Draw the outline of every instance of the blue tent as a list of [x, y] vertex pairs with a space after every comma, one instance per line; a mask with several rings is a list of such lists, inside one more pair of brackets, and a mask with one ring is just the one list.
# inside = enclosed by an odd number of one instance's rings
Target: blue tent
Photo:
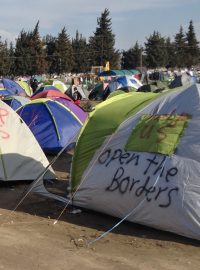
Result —
[[57, 153], [67, 145], [76, 134], [78, 134], [83, 124], [79, 119], [70, 109], [66, 107], [62, 104], [54, 100], [45, 98], [41, 99], [37, 99], [20, 108], [17, 112], [29, 127], [39, 143], [44, 152], [53, 154]]
[[16, 82], [9, 79], [2, 79], [0, 82], [2, 85], [3, 83], [4, 88], [9, 91], [10, 94], [15, 95], [21, 95], [26, 96], [26, 93], [24, 89], [17, 83]]
[[7, 96], [11, 96], [12, 94], [9, 90], [5, 89], [0, 89], [0, 96], [4, 96], [2, 97]]
[[8, 96], [3, 99], [3, 103], [4, 102], [8, 105], [14, 110], [16, 110], [22, 106], [23, 106], [31, 101], [27, 98], [22, 96], [16, 96], [12, 95], [14, 96]]
[[131, 77], [124, 76], [120, 76], [111, 81], [106, 88], [103, 94], [103, 99], [105, 100], [109, 95], [111, 93], [116, 90], [122, 90], [126, 92], [128, 92], [132, 89], [133, 91], [133, 89], [137, 90], [138, 88], [142, 86], [142, 84], [138, 79]]

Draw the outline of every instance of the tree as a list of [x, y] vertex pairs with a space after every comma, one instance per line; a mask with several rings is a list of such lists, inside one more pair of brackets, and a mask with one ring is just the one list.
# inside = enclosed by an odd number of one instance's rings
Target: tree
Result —
[[168, 62], [167, 55], [166, 45], [165, 38], [160, 36], [162, 35], [158, 32], [154, 31], [154, 33], [148, 38], [147, 39], [147, 43], [146, 41], [145, 46], [146, 56], [147, 66], [151, 68], [155, 68], [162, 67], [166, 66], [167, 62]]
[[142, 65], [142, 61], [141, 56], [142, 58], [142, 52], [143, 50], [141, 46], [140, 47], [137, 41], [134, 46], [128, 50], [127, 51], [123, 51], [122, 56], [122, 61], [121, 65], [123, 69], [133, 69]]
[[187, 56], [187, 64], [190, 68], [193, 65], [197, 64], [199, 62], [200, 58], [199, 56], [200, 52], [198, 45], [199, 43], [197, 40], [196, 35], [194, 31], [194, 28], [192, 20], [191, 20], [189, 24], [188, 31], [186, 34], [186, 40], [187, 44], [186, 48]]
[[29, 50], [29, 44], [30, 34], [22, 30], [19, 35], [16, 41], [16, 45], [14, 55], [15, 59], [13, 68], [14, 75], [23, 75], [30, 74], [31, 70], [31, 60]]
[[167, 59], [168, 59], [166, 67], [169, 68], [174, 68], [176, 66], [175, 53], [175, 46], [173, 42], [172, 43], [169, 37], [166, 39], [166, 43]]
[[10, 69], [10, 65], [9, 50], [7, 46], [7, 42], [6, 41], [4, 42], [1, 41], [1, 36], [0, 39], [0, 76], [4, 76], [8, 74]]
[[65, 27], [64, 27], [58, 35], [58, 38], [56, 39], [55, 46], [55, 51], [54, 56], [57, 56], [56, 66], [56, 70], [57, 74], [59, 74], [67, 72], [71, 72], [72, 69], [74, 64], [74, 59], [73, 50], [69, 35], [67, 33]]
[[46, 54], [44, 44], [40, 38], [39, 33], [39, 23], [38, 21], [33, 31], [29, 32], [24, 32], [26, 31], [22, 30], [18, 38], [17, 37], [15, 52], [15, 75], [29, 75], [40, 74], [45, 73], [47, 69]]
[[185, 35], [183, 31], [183, 27], [181, 25], [180, 27], [179, 34], [178, 32], [175, 36], [175, 43], [174, 41], [175, 47], [175, 55], [176, 63], [177, 67], [185, 67], [187, 62], [187, 60], [186, 53], [187, 55], [186, 48], [186, 39]]
[[120, 56], [119, 51], [114, 48], [115, 44], [115, 36], [112, 32], [112, 25], [111, 18], [108, 17], [110, 13], [108, 9], [105, 9], [100, 18], [97, 18], [97, 26], [94, 35], [89, 38], [89, 50], [91, 62], [92, 65], [97, 66], [105, 66], [106, 62], [109, 61], [111, 69], [112, 68], [118, 68], [119, 64], [119, 58]]
[[85, 38], [83, 38], [81, 34], [80, 35], [77, 29], [75, 39], [72, 39], [72, 44], [74, 55], [74, 63], [73, 72], [79, 73], [82, 72], [87, 72], [89, 69], [88, 52], [88, 48], [87, 43]]
[[46, 47], [46, 60], [48, 64], [48, 72], [49, 74], [53, 74], [57, 72], [56, 67], [57, 60], [58, 58], [56, 52], [56, 37], [54, 37], [50, 35], [46, 35], [43, 39], [43, 41]]
[[10, 43], [9, 52], [9, 57], [10, 67], [9, 74], [13, 76], [14, 76], [14, 70], [15, 56], [14, 57], [15, 53], [15, 50], [12, 42]]
[[46, 55], [45, 45], [41, 39], [39, 33], [39, 21], [38, 21], [34, 29], [30, 34], [30, 50], [32, 66], [31, 71], [31, 75], [37, 74], [41, 74], [46, 72], [47, 68]]

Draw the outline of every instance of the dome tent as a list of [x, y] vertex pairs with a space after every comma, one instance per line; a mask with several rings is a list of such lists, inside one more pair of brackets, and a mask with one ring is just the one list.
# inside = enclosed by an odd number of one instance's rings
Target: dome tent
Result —
[[138, 79], [125, 76], [119, 76], [121, 77], [117, 77], [108, 84], [103, 94], [103, 99], [105, 100], [109, 95], [111, 93], [114, 91], [119, 90], [119, 89], [125, 91], [123, 92], [128, 92], [133, 89], [136, 91], [138, 88], [142, 86], [142, 84]]
[[8, 96], [4, 97], [3, 101], [8, 105], [14, 110], [16, 110], [22, 106], [30, 102], [30, 100], [26, 97], [22, 96], [18, 96], [14, 95], [12, 96]]
[[[49, 153], [57, 153], [66, 146], [69, 141], [77, 134], [78, 134], [83, 124], [83, 123], [75, 113], [66, 106], [59, 102], [55, 100], [45, 98], [43, 99], [38, 99], [34, 100], [28, 104], [20, 108], [17, 112], [26, 123], [36, 138], [44, 152]], [[84, 113], [87, 117], [87, 114], [82, 111], [81, 113]], [[84, 120], [87, 118], [85, 116]]]
[[20, 80], [16, 81], [16, 83], [20, 85], [24, 90], [26, 93], [26, 95], [30, 97], [33, 93], [32, 89], [28, 83], [28, 82]]
[[49, 79], [49, 80], [44, 82], [42, 86], [42, 87], [47, 86], [53, 86], [59, 90], [59, 91], [63, 93], [66, 92], [67, 88], [67, 86], [62, 81], [55, 79]]
[[34, 100], [40, 98], [56, 98], [60, 97], [71, 101], [72, 102], [74, 101], [67, 95], [57, 90], [44, 90], [36, 94], [34, 94], [31, 98], [31, 100]]
[[10, 95], [19, 95], [26, 96], [26, 93], [24, 89], [16, 82], [6, 78], [2, 78], [4, 79], [0, 80], [0, 84], [3, 84], [4, 88], [5, 89], [9, 91]]
[[[0, 100], [0, 181], [11, 181], [34, 180], [38, 178], [40, 174], [42, 174], [47, 166], [49, 166], [49, 163], [38, 143], [28, 127], [22, 120], [15, 111], [10, 108], [7, 104]], [[55, 179], [55, 175], [52, 169], [49, 169], [45, 177], [47, 179]]]
[[61, 103], [65, 106], [71, 111], [80, 119], [82, 123], [84, 123], [87, 117], [87, 113], [83, 111], [83, 109], [75, 104], [74, 103], [74, 102], [70, 97], [65, 94], [62, 93], [58, 91], [51, 90], [47, 90], [39, 93], [31, 98], [33, 100], [40, 98], [48, 98], [57, 101]]
[[46, 85], [42, 86], [38, 89], [35, 91], [31, 97], [31, 98], [35, 96], [44, 91], [51, 91], [49, 90], [55, 91], [59, 91], [60, 93], [60, 90], [54, 86], [49, 85]]
[[78, 206], [98, 211], [121, 218], [127, 217], [129, 221], [176, 233], [185, 236], [200, 240], [200, 186], [199, 182], [200, 168], [200, 129], [199, 125], [200, 121], [200, 85], [192, 85], [185, 88], [180, 88], [160, 94], [152, 93], [129, 93], [114, 97], [97, 106], [91, 114], [78, 139], [72, 166], [72, 187], [74, 192], [73, 203]]

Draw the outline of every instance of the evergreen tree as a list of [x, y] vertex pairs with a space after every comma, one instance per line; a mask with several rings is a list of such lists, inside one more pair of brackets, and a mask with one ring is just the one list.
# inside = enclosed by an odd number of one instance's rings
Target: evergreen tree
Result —
[[142, 65], [142, 61], [141, 56], [142, 58], [142, 52], [143, 50], [141, 46], [140, 47], [137, 41], [134, 46], [128, 50], [127, 51], [123, 51], [122, 55], [122, 59], [121, 66], [123, 69], [133, 69]]
[[67, 33], [65, 27], [64, 27], [58, 35], [58, 37], [55, 44], [55, 50], [57, 58], [56, 65], [56, 70], [57, 74], [59, 74], [67, 72], [71, 72], [72, 69], [74, 64], [74, 59], [73, 50], [69, 35]]
[[53, 74], [57, 72], [56, 67], [57, 60], [58, 58], [56, 54], [56, 37], [54, 37], [50, 35], [46, 35], [46, 37], [44, 37], [43, 41], [46, 47], [46, 54], [47, 54], [46, 58], [48, 65], [48, 72], [49, 74]]
[[10, 72], [9, 70], [10, 75], [14, 76], [15, 75], [14, 72], [15, 55], [15, 50], [12, 42], [10, 43], [9, 52], [10, 66]]
[[199, 42], [197, 40], [196, 35], [194, 31], [194, 28], [192, 20], [191, 20], [189, 24], [188, 31], [186, 34], [186, 39], [187, 45], [186, 49], [187, 53], [187, 65], [190, 67], [198, 63], [200, 59], [200, 51], [198, 46]]
[[87, 44], [86, 39], [81, 36], [78, 31], [76, 31], [76, 35], [75, 39], [72, 39], [72, 44], [74, 55], [74, 63], [73, 72], [79, 73], [81, 72], [85, 72], [89, 71], [89, 63], [88, 58], [89, 54], [88, 53], [88, 48]]
[[180, 68], [181, 67], [185, 67], [187, 62], [187, 58], [186, 53], [187, 55], [186, 39], [185, 35], [183, 31], [183, 27], [181, 26], [179, 31], [180, 32], [175, 35], [175, 54], [176, 66]]
[[1, 41], [1, 36], [0, 38], [0, 76], [4, 76], [9, 74], [10, 66], [9, 50], [7, 46], [7, 42], [6, 41], [4, 42]]
[[161, 37], [161, 34], [158, 32], [154, 31], [154, 33], [148, 38], [146, 43], [145, 44], [146, 57], [147, 65], [148, 67], [153, 68], [163, 67], [166, 66], [167, 62], [168, 62], [167, 55], [166, 45], [165, 38]]
[[112, 32], [112, 27], [111, 18], [109, 18], [109, 13], [110, 13], [108, 9], [105, 9], [100, 18], [97, 18], [97, 27], [95, 32], [94, 35], [89, 38], [89, 51], [90, 55], [91, 63], [94, 66], [105, 66], [106, 62], [109, 61], [111, 69], [112, 68], [118, 68], [119, 66], [119, 59], [120, 55], [118, 50], [115, 50], [114, 46], [115, 44], [115, 36]]
[[14, 71], [15, 75], [32, 75], [45, 73], [47, 69], [46, 54], [44, 46], [44, 44], [40, 38], [39, 33], [39, 23], [38, 21], [33, 31], [29, 32], [24, 32], [26, 31], [22, 30], [16, 42], [15, 57], [15, 69]]
[[39, 32], [39, 21], [38, 21], [34, 29], [30, 34], [30, 46], [29, 50], [30, 50], [32, 64], [31, 73], [30, 75], [38, 74], [42, 74], [46, 72], [47, 71], [46, 52], [44, 44], [40, 37]]
[[168, 59], [166, 67], [169, 68], [174, 68], [176, 66], [175, 53], [175, 46], [173, 42], [172, 43], [169, 37], [166, 40], [166, 45], [167, 55], [167, 59]]
[[23, 30], [22, 30], [19, 35], [16, 41], [15, 53], [14, 54], [15, 59], [13, 68], [12, 69], [14, 73], [14, 75], [22, 75], [31, 74], [31, 56], [29, 51], [29, 47], [30, 33], [28, 33]]

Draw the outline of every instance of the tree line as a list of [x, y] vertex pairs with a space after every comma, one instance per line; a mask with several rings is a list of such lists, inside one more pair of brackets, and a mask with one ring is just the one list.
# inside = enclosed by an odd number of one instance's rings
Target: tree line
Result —
[[15, 46], [13, 43], [8, 44], [7, 41], [2, 41], [0, 36], [0, 76], [12, 75], [14, 76], [42, 74], [44, 73], [53, 74], [59, 74], [72, 72], [77, 73], [84, 73], [90, 71], [91, 66], [104, 66], [109, 61], [111, 69], [125, 68], [123, 69], [132, 69], [138, 67], [145, 66], [149, 68], [168, 67], [174, 68], [189, 67], [196, 65], [200, 63], [200, 52], [199, 43], [196, 37], [192, 20], [189, 23], [188, 31], [185, 34], [181, 25], [179, 32], [175, 36], [173, 41], [168, 37], [163, 37], [158, 31], [154, 31], [146, 40], [143, 46], [136, 42], [134, 46], [127, 50], [120, 51], [115, 48], [115, 36], [112, 30], [112, 23], [109, 10], [105, 9], [97, 20], [97, 24], [96, 29], [93, 34], [89, 37], [88, 41], [77, 30], [75, 38], [71, 38], [64, 26], [56, 37], [49, 34], [41, 38], [39, 32], [39, 20], [32, 31], [28, 31], [22, 30], [16, 40]]

